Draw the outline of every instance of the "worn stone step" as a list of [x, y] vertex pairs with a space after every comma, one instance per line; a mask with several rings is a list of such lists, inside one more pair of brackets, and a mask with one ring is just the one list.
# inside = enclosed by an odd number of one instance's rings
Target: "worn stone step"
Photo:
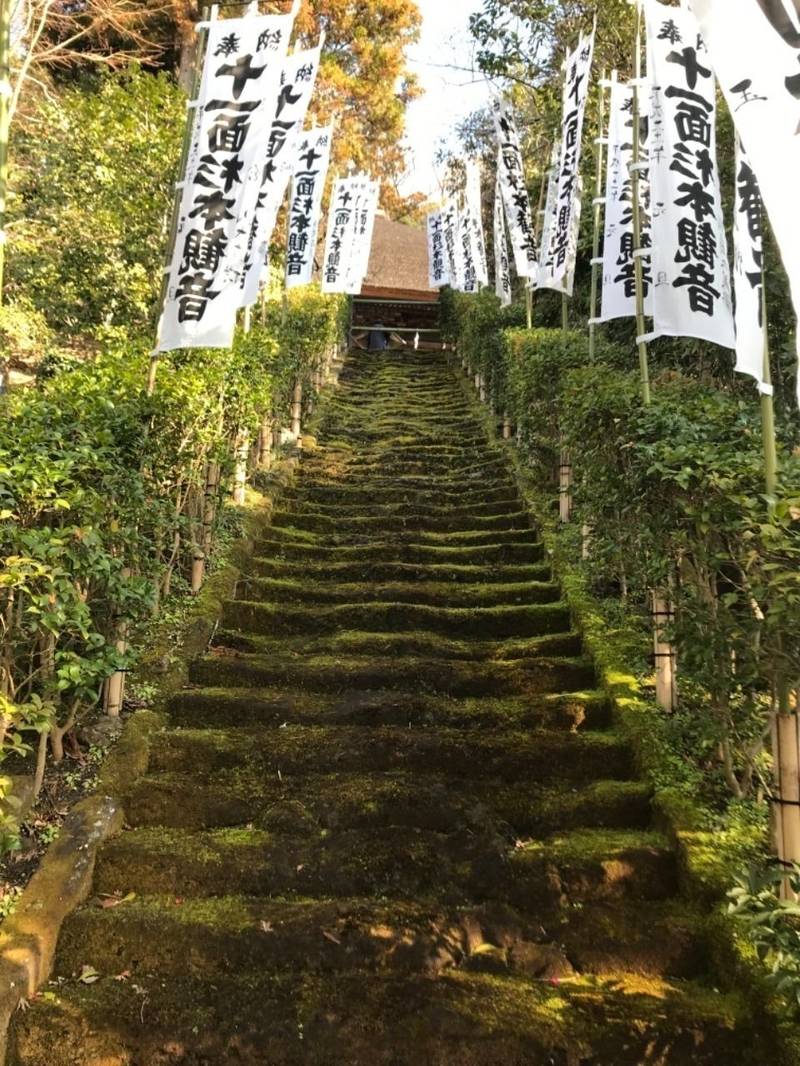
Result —
[[324, 562], [311, 560], [288, 560], [270, 555], [252, 557], [248, 566], [249, 572], [257, 576], [281, 580], [302, 580], [308, 583], [349, 584], [356, 582], [388, 584], [393, 583], [438, 583], [476, 585], [518, 584], [525, 582], [550, 582], [552, 575], [550, 563], [542, 562], [525, 565], [420, 563], [388, 562], [359, 559], [337, 562], [332, 559]]
[[451, 507], [491, 504], [519, 498], [514, 489], [505, 486], [465, 489], [461, 488], [442, 489], [438, 487], [416, 488], [388, 485], [380, 486], [342, 483], [334, 484], [324, 481], [316, 482], [309, 476], [303, 476], [282, 494], [282, 499], [290, 504], [294, 501], [304, 502], [316, 502], [329, 506], [354, 506], [360, 504], [370, 505], [374, 503], [388, 504], [403, 503], [413, 506]]
[[210, 654], [197, 659], [190, 665], [190, 680], [195, 684], [220, 687], [265, 687], [288, 684], [304, 692], [337, 692], [365, 689], [421, 691], [459, 697], [536, 695], [548, 692], [581, 691], [595, 684], [594, 667], [590, 661], [581, 659], [536, 658], [506, 661], [476, 662], [427, 658], [377, 658], [373, 656], [310, 656], [293, 661], [284, 656], [272, 657], [233, 651], [227, 648], [214, 648]]
[[285, 530], [277, 530], [259, 538], [255, 549], [258, 557], [268, 556], [298, 562], [395, 562], [424, 565], [515, 565], [541, 562], [545, 553], [541, 542], [529, 537], [502, 544], [455, 546], [407, 542], [398, 538], [393, 541], [374, 541], [364, 544], [337, 544], [314, 538], [299, 539], [288, 535]]
[[347, 690], [337, 693], [302, 693], [282, 686], [244, 689], [240, 687], [193, 687], [174, 693], [169, 704], [171, 719], [175, 724], [198, 728], [281, 726], [287, 724], [420, 727], [442, 727], [471, 729], [477, 731], [528, 730], [544, 728], [574, 732], [603, 730], [611, 725], [611, 707], [603, 692], [589, 690], [502, 698], [454, 698], [417, 691], [407, 692], [387, 689]]
[[259, 766], [266, 775], [313, 773], [324, 767], [336, 772], [388, 772], [400, 770], [446, 773], [456, 779], [515, 778], [519, 776], [542, 783], [561, 781], [566, 788], [595, 779], [633, 778], [633, 760], [628, 746], [615, 734], [597, 733], [568, 734], [556, 731], [483, 733], [452, 729], [377, 727], [368, 730], [351, 726], [311, 727], [291, 725], [283, 729], [244, 728], [233, 731], [205, 729], [174, 729], [161, 734], [151, 750], [149, 772], [194, 770], [198, 775], [232, 767]]
[[237, 768], [210, 774], [198, 782], [190, 772], [148, 775], [135, 785], [124, 801], [126, 820], [132, 826], [159, 826], [191, 830], [231, 827], [252, 824], [261, 829], [290, 833], [296, 836], [314, 835], [323, 830], [374, 829], [403, 826], [449, 833], [466, 830], [476, 833], [501, 832], [510, 839], [583, 828], [645, 829], [651, 821], [650, 790], [640, 782], [600, 780], [565, 792], [555, 786], [545, 788], [527, 781], [445, 781], [439, 776], [399, 771], [392, 773], [319, 773], [296, 776], [266, 777], [258, 770]]
[[660, 977], [695, 977], [703, 973], [705, 948], [701, 916], [678, 904], [596, 906], [583, 911], [576, 922], [542, 925], [499, 903], [449, 909], [422, 901], [384, 903], [361, 899], [279, 901], [232, 895], [204, 899], [169, 896], [142, 896], [114, 907], [104, 907], [101, 897], [94, 898], [70, 919], [60, 940], [54, 969], [60, 977], [77, 976], [88, 962], [98, 973], [156, 973], [173, 978], [187, 975], [212, 977], [249, 971], [281, 973], [302, 967], [305, 972], [329, 973], [370, 972], [438, 975], [459, 968], [549, 980], [569, 978], [577, 972], [602, 976], [624, 972]]
[[434, 658], [440, 660], [505, 662], [533, 658], [572, 658], [581, 656], [583, 645], [579, 633], [571, 632], [517, 640], [488, 641], [477, 639], [456, 641], [430, 632], [384, 634], [360, 631], [333, 633], [323, 638], [273, 638], [220, 628], [214, 640], [214, 648], [264, 655], [275, 657], [282, 656], [292, 661], [317, 656], [353, 656]]
[[499, 638], [526, 637], [563, 632], [570, 627], [570, 612], [564, 603], [551, 603], [507, 607], [444, 608], [424, 605], [379, 603], [323, 606], [295, 606], [236, 600], [226, 602], [223, 607], [223, 624], [225, 628], [269, 635], [325, 633], [346, 630], [368, 630], [374, 632], [395, 632], [428, 630], [460, 639], [472, 636]]
[[409, 1066], [422, 1060], [432, 1066], [596, 1066], [721, 1066], [760, 1066], [774, 1059], [774, 1048], [754, 1034], [747, 1005], [734, 995], [722, 995], [701, 984], [650, 979], [621, 974], [606, 981], [578, 977], [553, 985], [548, 981], [458, 970], [431, 977], [288, 973], [281, 976], [246, 973], [214, 980], [184, 977], [165, 982], [156, 976], [117, 981], [108, 976], [92, 986], [71, 982], [15, 1016], [9, 1066], [242, 1066]]
[[447, 608], [472, 608], [543, 604], [558, 602], [561, 596], [560, 586], [551, 581], [537, 582], [478, 584], [430, 582], [358, 582], [338, 584], [327, 582], [316, 584], [310, 581], [254, 577], [242, 578], [237, 584], [236, 597], [250, 602], [264, 601], [286, 605], [290, 609], [299, 604], [313, 604], [318, 605], [372, 603], [413, 604]]
[[409, 900], [431, 900], [454, 905], [491, 901], [512, 905], [525, 915], [551, 924], [566, 907], [631, 900], [665, 900], [675, 893], [676, 861], [659, 836], [638, 831], [582, 830], [550, 845], [546, 840], [527, 849], [484, 834], [481, 838], [468, 831], [449, 833], [404, 826], [294, 834], [247, 828], [203, 830], [191, 833], [162, 827], [131, 829], [105, 846], [97, 861], [95, 884], [98, 893], [126, 895], [134, 884], [140, 894], [182, 898], [230, 895], [315, 898], [388, 897]]
[[416, 503], [403, 498], [389, 502], [366, 496], [356, 503], [345, 501], [341, 499], [332, 501], [284, 496], [281, 501], [282, 509], [293, 515], [316, 516], [349, 520], [370, 517], [402, 518], [408, 522], [414, 517], [454, 520], [463, 518], [485, 520], [492, 518], [501, 518], [519, 514], [522, 510], [519, 497], [512, 494], [497, 500], [476, 500], [466, 503], [425, 501]]
[[527, 511], [519, 510], [500, 515], [452, 514], [434, 514], [419, 512], [387, 513], [378, 509], [375, 513], [359, 516], [336, 516], [320, 512], [306, 512], [295, 510], [276, 510], [273, 514], [271, 524], [273, 528], [288, 528], [320, 534], [333, 534], [342, 537], [400, 532], [410, 532], [416, 535], [421, 533], [434, 532], [461, 534], [482, 534], [512, 531], [527, 531], [531, 529], [531, 520]]
[[379, 528], [362, 532], [337, 532], [319, 533], [288, 526], [282, 527], [270, 527], [270, 532], [257, 542], [256, 550], [262, 553], [267, 543], [278, 541], [288, 544], [309, 544], [331, 548], [365, 546], [377, 543], [384, 544], [392, 540], [397, 541], [394, 552], [398, 553], [403, 542], [416, 546], [428, 546], [449, 549], [476, 547], [495, 547], [507, 544], [539, 544], [539, 533], [531, 528], [479, 531], [455, 531], [445, 532], [410, 528], [390, 531]]

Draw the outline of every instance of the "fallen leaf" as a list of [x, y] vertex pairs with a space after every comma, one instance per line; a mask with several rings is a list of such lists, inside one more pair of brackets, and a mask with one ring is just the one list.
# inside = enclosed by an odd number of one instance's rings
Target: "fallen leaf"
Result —
[[133, 901], [136, 897], [136, 893], [132, 891], [123, 897], [116, 895], [109, 895], [101, 894], [105, 898], [102, 898], [100, 904], [101, 908], [106, 909], [113, 908], [122, 904]]
[[324, 937], [331, 942], [341, 947], [341, 939], [334, 934], [326, 930], [322, 931]]
[[130, 971], [127, 970], [120, 973], [121, 974], [114, 975], [113, 980], [120, 982], [124, 982], [128, 980], [131, 975]]
[[261, 920], [259, 924], [261, 930], [265, 933], [270, 933], [274, 932], [273, 924], [269, 921]]
[[82, 966], [82, 968], [78, 980], [83, 983], [89, 985], [96, 983], [101, 978], [101, 974], [90, 965], [86, 964]]

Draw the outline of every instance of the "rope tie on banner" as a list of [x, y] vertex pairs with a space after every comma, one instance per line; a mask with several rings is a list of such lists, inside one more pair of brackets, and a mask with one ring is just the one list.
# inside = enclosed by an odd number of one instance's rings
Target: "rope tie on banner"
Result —
[[630, 79], [627, 83], [628, 86], [634, 88], [645, 88], [649, 87], [650, 83], [648, 79], [644, 77], [634, 78]]
[[649, 161], [642, 161], [634, 163], [630, 163], [628, 168], [631, 173], [639, 173], [650, 169], [650, 165]]
[[598, 317], [588, 318], [588, 326], [595, 326], [600, 325], [604, 323], [603, 319]]
[[175, 191], [181, 191], [185, 188], [186, 184], [186, 180], [180, 180], [175, 182]]
[[641, 259], [650, 258], [652, 254], [652, 249], [648, 248], [641, 248], [633, 251], [632, 255], [634, 259]]
[[595, 138], [593, 144], [600, 146], [607, 146], [609, 143], [609, 138], [606, 136], [599, 136]]
[[600, 87], [606, 89], [613, 88], [617, 83], [616, 79], [602, 78], [598, 83]]
[[606, 204], [606, 200], [605, 196], [598, 196], [593, 198], [593, 206], [603, 206]]
[[187, 100], [185, 104], [187, 110], [192, 110], [197, 109], [200, 105], [200, 100], [192, 100], [194, 101]]
[[758, 390], [761, 395], [766, 396], [774, 396], [774, 389], [773, 385], [763, 382], [758, 382]]
[[603, 265], [604, 261], [604, 256], [599, 256], [597, 257], [593, 257], [590, 261], [590, 265], [593, 266], [599, 265]]
[[655, 332], [638, 335], [636, 339], [636, 344], [649, 344], [659, 338], [660, 334]]

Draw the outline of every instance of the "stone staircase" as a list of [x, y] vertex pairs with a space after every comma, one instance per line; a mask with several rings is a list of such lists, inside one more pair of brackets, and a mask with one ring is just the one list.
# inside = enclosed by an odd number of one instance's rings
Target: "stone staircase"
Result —
[[[100, 850], [94, 891], [136, 896], [111, 909], [90, 901], [65, 924], [55, 965], [62, 983], [15, 1018], [9, 1061], [17, 1066], [407, 1066], [616, 1066], [762, 1063], [744, 1003], [716, 991], [708, 971], [704, 916], [678, 898], [675, 857], [652, 826], [648, 790], [637, 780], [631, 752], [612, 729], [610, 713], [498, 446], [487, 442], [466, 395], [441, 355], [406, 352], [353, 356], [325, 413], [321, 446], [307, 455], [222, 620], [213, 649], [192, 667], [192, 685], [172, 699], [170, 728], [155, 739], [148, 772], [125, 799], [127, 830]], [[103, 976], [90, 985], [75, 979], [86, 964]]]

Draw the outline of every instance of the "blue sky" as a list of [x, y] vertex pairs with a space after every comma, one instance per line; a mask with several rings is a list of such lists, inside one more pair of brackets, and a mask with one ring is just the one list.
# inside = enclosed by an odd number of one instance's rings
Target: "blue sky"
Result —
[[407, 124], [408, 170], [402, 185], [402, 191], [407, 194], [419, 191], [438, 198], [438, 184], [433, 161], [437, 146], [443, 139], [448, 140], [455, 123], [484, 104], [489, 94], [481, 75], [450, 68], [454, 66], [472, 68], [473, 47], [468, 28], [469, 15], [482, 7], [481, 0], [417, 0], [424, 19], [421, 40], [408, 53], [410, 69], [416, 74], [426, 94], [409, 108]]

